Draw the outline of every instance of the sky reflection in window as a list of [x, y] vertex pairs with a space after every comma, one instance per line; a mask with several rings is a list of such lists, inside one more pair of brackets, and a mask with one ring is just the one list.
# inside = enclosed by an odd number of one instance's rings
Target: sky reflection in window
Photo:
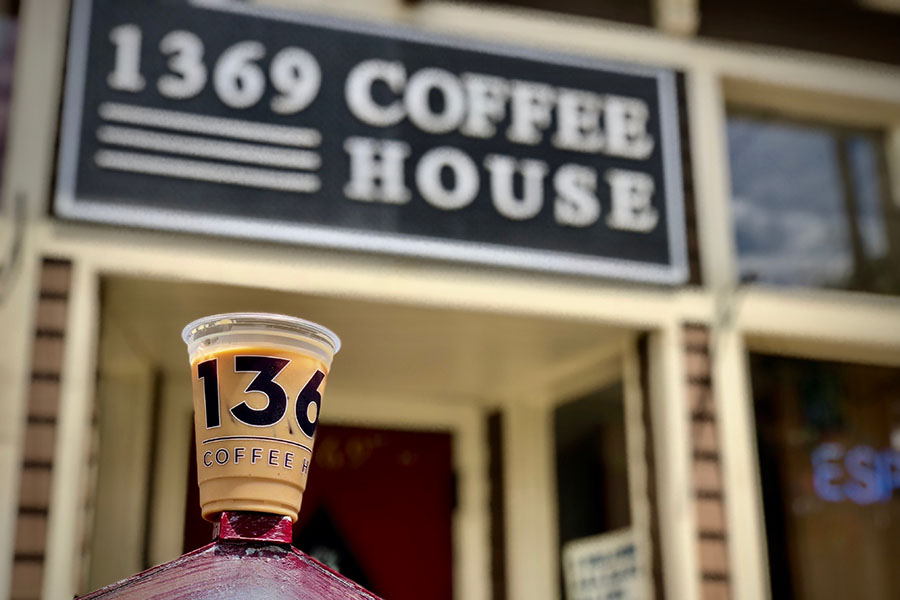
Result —
[[881, 167], [883, 161], [880, 135], [873, 133], [740, 115], [730, 115], [727, 129], [732, 183], [732, 202], [741, 280], [772, 284], [897, 292], [897, 276], [884, 270], [890, 265], [895, 272], [898, 265], [890, 258], [891, 246], [884, 213], [890, 212], [896, 223], [896, 212], [885, 198]]

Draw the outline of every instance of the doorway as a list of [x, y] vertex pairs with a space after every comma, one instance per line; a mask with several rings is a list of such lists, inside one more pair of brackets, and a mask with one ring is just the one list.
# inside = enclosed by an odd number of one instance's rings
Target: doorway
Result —
[[[293, 545], [380, 596], [394, 600], [452, 600], [452, 520], [456, 502], [456, 488], [452, 457], [452, 433], [443, 431], [417, 431], [322, 424], [317, 431], [313, 463], [299, 518], [294, 527]], [[187, 552], [209, 543], [212, 537], [212, 525], [200, 515], [195, 456], [191, 451], [189, 460], [183, 552]]]
[[[322, 540], [320, 558], [344, 563], [344, 569], [390, 599], [407, 598], [382, 572], [401, 572], [393, 565], [428, 559], [414, 571], [439, 583], [430, 598], [489, 600], [494, 579], [505, 577], [504, 565], [522, 563], [517, 553], [495, 561], [504, 548], [532, 548], [545, 564], [556, 562], [555, 523], [553, 469], [534, 469], [553, 459], [552, 439], [543, 435], [550, 414], [538, 398], [567, 398], [596, 386], [598, 369], [634, 340], [632, 331], [597, 323], [549, 317], [299, 294], [266, 289], [116, 276], [101, 279], [97, 466], [96, 513], [105, 515], [87, 526], [90, 551], [85, 562], [88, 586], [94, 589], [152, 565], [176, 558], [186, 547], [187, 515], [197, 502], [189, 498], [192, 413], [187, 355], [179, 334], [184, 324], [198, 317], [222, 312], [254, 310], [298, 315], [334, 328], [345, 344], [336, 359], [323, 404], [321, 432], [333, 431], [335, 441], [319, 438], [314, 461], [335, 459], [328, 447], [335, 444], [348, 454], [356, 436], [379, 438], [396, 455], [439, 457], [413, 486], [422, 494], [414, 507], [386, 491], [406, 489], [398, 472], [385, 482], [362, 473], [357, 481], [345, 473], [332, 477], [326, 467], [314, 469], [304, 507], [314, 512], [302, 515], [297, 541]], [[433, 523], [428, 552], [407, 541], [397, 544], [398, 553], [370, 552], [375, 543], [356, 538], [369, 527], [377, 537], [401, 527], [415, 507], [428, 507], [430, 516], [416, 517], [416, 524]], [[488, 476], [488, 418], [499, 411], [507, 416], [504, 449], [523, 448], [502, 462], [502, 485]], [[327, 489], [360, 486], [370, 486], [354, 500], [389, 518], [348, 521]], [[491, 489], [508, 485], [509, 524], [501, 537], [492, 539]], [[205, 543], [209, 536], [201, 532], [187, 546]], [[389, 534], [399, 542], [408, 533], [426, 533], [416, 530]], [[518, 565], [508, 576], [518, 577]]]

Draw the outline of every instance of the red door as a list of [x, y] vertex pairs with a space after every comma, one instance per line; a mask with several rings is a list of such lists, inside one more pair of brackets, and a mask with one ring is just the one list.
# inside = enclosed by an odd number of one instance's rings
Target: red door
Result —
[[[422, 432], [320, 425], [317, 433], [313, 464], [299, 519], [294, 529], [294, 545], [389, 600], [452, 600], [452, 542], [451, 527], [455, 496], [451, 457], [451, 434], [438, 432]], [[185, 551], [198, 547], [210, 541], [211, 527], [200, 517], [196, 481], [196, 467], [192, 455], [185, 532]]]

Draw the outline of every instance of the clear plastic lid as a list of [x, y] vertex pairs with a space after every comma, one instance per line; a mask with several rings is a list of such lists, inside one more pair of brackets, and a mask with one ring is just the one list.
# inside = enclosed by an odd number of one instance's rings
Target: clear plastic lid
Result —
[[192, 355], [197, 348], [219, 338], [226, 338], [241, 334], [258, 334], [266, 337], [275, 336], [289, 342], [313, 343], [332, 356], [340, 350], [341, 343], [339, 337], [332, 331], [316, 323], [294, 317], [277, 314], [247, 312], [219, 314], [200, 318], [188, 324], [182, 331], [182, 338], [188, 346], [188, 352]]

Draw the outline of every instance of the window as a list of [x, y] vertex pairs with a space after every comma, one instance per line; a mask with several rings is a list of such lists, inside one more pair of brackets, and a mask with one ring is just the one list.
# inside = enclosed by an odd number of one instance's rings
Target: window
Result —
[[879, 132], [773, 119], [746, 114], [731, 114], [728, 120], [727, 130], [732, 182], [732, 201], [741, 281], [886, 293], [900, 293], [900, 209], [889, 197], [882, 136]]
[[560, 405], [554, 410], [555, 455], [559, 545], [562, 553], [563, 598], [610, 597], [632, 597], [636, 584], [636, 549], [630, 528], [632, 523], [628, 479], [628, 467], [624, 405], [624, 390], [620, 383]]
[[900, 368], [892, 368], [752, 355], [751, 371], [772, 591], [772, 597], [826, 600], [845, 598], [887, 599], [900, 597], [900, 571], [895, 567], [900, 553], [900, 446]]
[[559, 529], [560, 545], [572, 540], [629, 526], [631, 521], [628, 485], [623, 392], [620, 384], [569, 402], [556, 408], [554, 418], [556, 454]]

